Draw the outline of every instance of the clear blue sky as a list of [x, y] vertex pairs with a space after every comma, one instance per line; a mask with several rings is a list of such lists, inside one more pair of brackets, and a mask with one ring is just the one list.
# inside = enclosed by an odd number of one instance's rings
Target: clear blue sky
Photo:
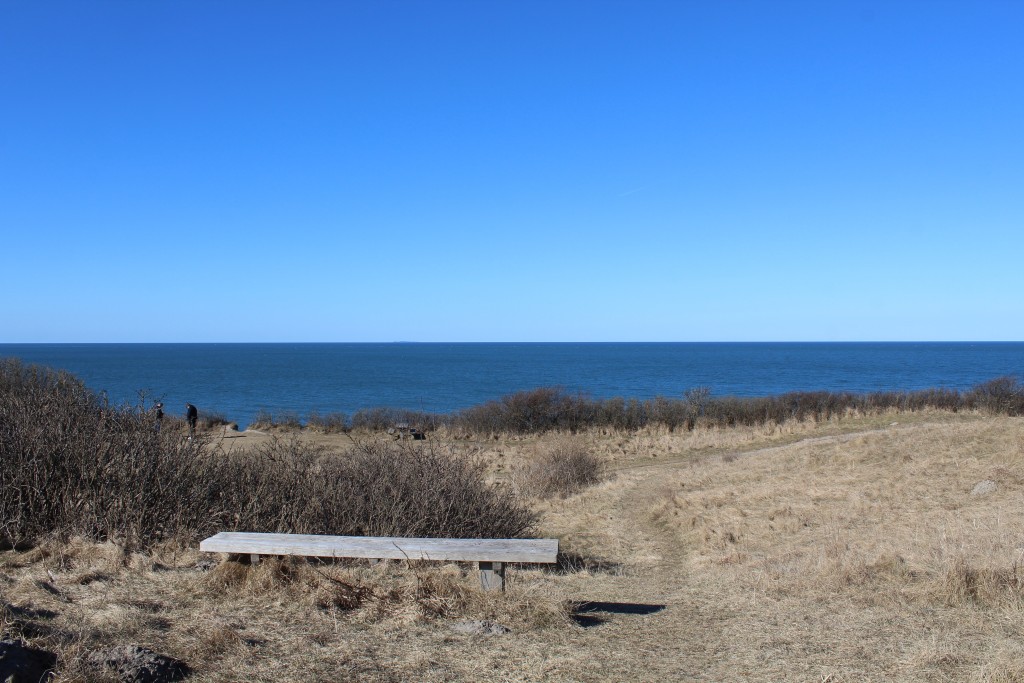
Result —
[[9, 0], [0, 4], [0, 229], [2, 240], [0, 342], [393, 341], [1023, 340], [1024, 332], [1024, 2], [549, 1], [545, 0], [262, 2]]

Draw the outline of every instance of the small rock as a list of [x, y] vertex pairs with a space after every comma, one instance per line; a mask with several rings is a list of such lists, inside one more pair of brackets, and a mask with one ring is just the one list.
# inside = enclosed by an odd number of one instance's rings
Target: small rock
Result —
[[194, 566], [194, 569], [198, 571], [206, 571], [210, 570], [218, 564], [217, 560], [210, 558], [206, 557], [198, 560]]
[[450, 627], [456, 632], [474, 635], [501, 635], [509, 633], [510, 629], [498, 623], [488, 620], [469, 620], [456, 623]]
[[92, 651], [86, 659], [95, 667], [115, 670], [123, 683], [169, 683], [180, 680], [189, 674], [189, 667], [183, 662], [135, 645], [124, 645], [116, 647]]
[[56, 662], [56, 655], [50, 652], [29, 647], [21, 640], [5, 639], [0, 641], [0, 679], [6, 683], [38, 683], [49, 680], [52, 675], [52, 670]]
[[986, 495], [995, 492], [998, 488], [996, 483], [992, 480], [984, 480], [979, 482], [978, 482], [972, 490], [971, 495]]

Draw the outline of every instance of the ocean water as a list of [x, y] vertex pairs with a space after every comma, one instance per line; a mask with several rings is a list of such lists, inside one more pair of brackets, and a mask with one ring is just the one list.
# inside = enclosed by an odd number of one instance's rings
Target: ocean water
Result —
[[630, 398], [679, 397], [690, 387], [709, 386], [713, 395], [762, 396], [797, 390], [853, 391], [910, 390], [937, 387], [964, 389], [1004, 374], [1024, 378], [1024, 343], [1018, 342], [905, 343], [415, 343], [147, 344], [0, 344], [0, 356], [70, 371], [117, 403], [162, 400], [168, 413], [182, 414], [186, 401], [246, 426], [258, 411], [308, 413], [352, 413], [360, 409], [381, 406], [445, 413], [498, 398], [513, 391], [554, 386], [600, 398], [619, 396]]

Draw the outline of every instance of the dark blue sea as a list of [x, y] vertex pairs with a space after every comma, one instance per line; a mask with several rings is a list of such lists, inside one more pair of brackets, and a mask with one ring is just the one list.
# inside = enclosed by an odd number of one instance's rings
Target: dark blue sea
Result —
[[160, 344], [0, 344], [0, 356], [70, 371], [117, 403], [136, 403], [143, 391], [148, 402], [160, 398], [169, 412], [181, 414], [186, 401], [246, 426], [258, 411], [308, 413], [352, 413], [360, 409], [380, 406], [447, 413], [497, 398], [514, 391], [555, 386], [596, 397], [680, 397], [689, 387], [708, 386], [714, 395], [763, 396], [798, 390], [854, 391], [911, 390], [935, 387], [965, 389], [998, 376], [1024, 377], [1024, 342], [944, 343], [404, 343]]

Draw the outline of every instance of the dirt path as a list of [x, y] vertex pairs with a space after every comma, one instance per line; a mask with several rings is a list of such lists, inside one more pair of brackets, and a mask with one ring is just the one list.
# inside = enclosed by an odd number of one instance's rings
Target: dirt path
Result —
[[[635, 464], [617, 471], [613, 482], [584, 496], [578, 504], [581, 509], [592, 509], [593, 528], [572, 529], [572, 535], [580, 536], [581, 548], [621, 565], [620, 576], [597, 573], [577, 586], [577, 599], [599, 604], [578, 615], [585, 621], [593, 618], [576, 643], [589, 655], [580, 663], [582, 680], [726, 680], [737, 676], [751, 680], [771, 680], [773, 674], [756, 667], [756, 661], [778, 647], [771, 634], [772, 608], [751, 592], [739, 590], [724, 593], [690, 570], [689, 551], [677, 533], [659, 524], [651, 513], [668, 492], [669, 483], [679, 481], [679, 473], [692, 465], [692, 458], [673, 458]], [[874, 428], [843, 434], [808, 437], [780, 445], [729, 452], [712, 457], [716, 459], [766, 457], [804, 446], [841, 443], [888, 431]], [[753, 621], [766, 629], [748, 635], [743, 629]], [[824, 675], [815, 671], [804, 671], [812, 678]], [[580, 516], [578, 509], [566, 516], [571, 519]], [[916, 429], [917, 424], [899, 428]]]
[[579, 645], [589, 656], [579, 664], [586, 673], [579, 680], [716, 680], [707, 676], [722, 657], [725, 640], [721, 625], [730, 618], [731, 607], [711, 604], [692, 581], [687, 567], [687, 549], [672, 532], [656, 524], [651, 517], [652, 507], [663, 493], [666, 480], [685, 464], [678, 461], [643, 465], [619, 472], [615, 480], [585, 505], [599, 504], [602, 528], [584, 539], [592, 552], [620, 566], [618, 570], [607, 573], [597, 572], [577, 586], [576, 598], [585, 604], [577, 617], [584, 626]]

